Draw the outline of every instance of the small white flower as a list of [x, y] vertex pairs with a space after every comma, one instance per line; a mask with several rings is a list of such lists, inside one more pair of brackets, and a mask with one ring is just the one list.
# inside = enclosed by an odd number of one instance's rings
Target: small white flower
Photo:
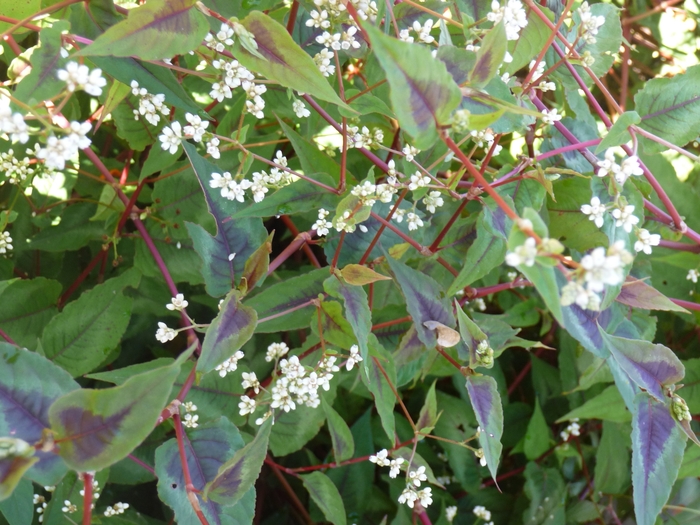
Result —
[[638, 240], [634, 243], [634, 248], [636, 252], [642, 252], [642, 251], [646, 254], [651, 254], [652, 250], [652, 246], [658, 246], [660, 242], [661, 238], [659, 234], [652, 234], [647, 230], [642, 228], [636, 231]]
[[562, 116], [558, 114], [557, 109], [556, 108], [548, 110], [546, 109], [542, 110], [542, 120], [547, 124], [551, 125], [558, 121], [562, 120]]
[[639, 218], [633, 215], [635, 208], [633, 205], [628, 205], [621, 209], [617, 208], [612, 211], [612, 215], [616, 220], [615, 227], [623, 227], [624, 230], [629, 233], [631, 232], [633, 227], [639, 222]]
[[303, 101], [299, 100], [295, 100], [293, 103], [293, 109], [295, 113], [298, 118], [305, 118], [309, 117], [311, 113], [306, 107]]
[[[408, 224], [409, 231], [413, 231], [424, 225], [423, 221], [422, 221], [418, 215], [412, 212], [408, 212], [406, 215], [406, 219]], [[398, 219], [397, 217], [397, 222], [401, 222]]]
[[168, 327], [164, 322], [158, 322], [158, 329], [156, 333], [156, 339], [162, 343], [166, 343], [174, 339], [177, 335], [177, 331]]
[[423, 198], [423, 203], [426, 207], [427, 211], [431, 213], [435, 213], [437, 207], [443, 207], [444, 201], [439, 191], [432, 191]]
[[425, 187], [429, 185], [431, 181], [430, 177], [423, 175], [417, 170], [413, 175], [410, 176], [410, 182], [408, 188], [409, 190], [414, 191], [421, 187]]
[[195, 412], [197, 411], [197, 407], [193, 402], [189, 401], [187, 402], [186, 402], [181, 405], [182, 407], [186, 412], [186, 413]]
[[611, 147], [605, 151], [604, 160], [597, 163], [599, 167], [597, 174], [598, 177], [604, 177], [611, 173], [614, 174], [620, 170], [620, 166], [616, 162], [614, 151]]
[[445, 514], [446, 520], [451, 524], [456, 516], [458, 510], [457, 506], [449, 506], [445, 508]]
[[632, 156], [625, 159], [621, 164], [618, 171], [615, 173], [615, 177], [616, 181], [620, 184], [624, 184], [627, 179], [631, 176], [639, 176], [643, 175], [643, 171], [639, 163], [639, 160], [637, 156]]
[[415, 503], [418, 499], [418, 495], [416, 491], [409, 485], [403, 490], [397, 501], [400, 503], [405, 503], [409, 508], [413, 508]]
[[267, 353], [265, 359], [268, 362], [270, 362], [280, 358], [288, 353], [289, 349], [286, 343], [283, 342], [279, 343], [273, 343], [269, 345], [267, 349]]
[[535, 239], [533, 237], [529, 237], [525, 240], [524, 244], [516, 248], [513, 252], [509, 252], [506, 254], [505, 261], [509, 266], [518, 266], [522, 264], [529, 267], [533, 266], [535, 263], [535, 259], [537, 255], [537, 248]]
[[108, 506], [104, 512], [104, 517], [111, 517], [116, 515], [123, 514], [125, 510], [131, 506], [127, 503], [123, 503], [119, 502], [114, 504], [114, 506]]
[[260, 390], [260, 383], [256, 376], [255, 372], [248, 373], [244, 372], [242, 375], [242, 388], [247, 389], [252, 388], [257, 395]]
[[401, 465], [406, 461], [402, 458], [397, 458], [391, 460], [389, 464], [390, 470], [389, 475], [392, 479], [397, 477], [400, 472]]
[[13, 249], [13, 243], [12, 245], [13, 240], [9, 232], [5, 231], [0, 233], [0, 254], [5, 254]]
[[64, 505], [61, 509], [63, 513], [67, 513], [68, 514], [73, 513], [77, 511], [77, 507], [74, 503], [73, 505], [70, 500], [64, 500]]
[[417, 492], [417, 497], [420, 501], [421, 506], [426, 508], [433, 503], [432, 494], [432, 487], [426, 487], [421, 490]]
[[491, 6], [491, 12], [487, 14], [487, 19], [495, 24], [503, 20], [506, 32], [506, 36], [507, 40], [517, 40], [521, 29], [527, 26], [527, 14], [520, 0], [507, 0], [506, 5], [502, 7], [498, 0], [493, 0]]
[[422, 482], [427, 480], [427, 476], [425, 473], [426, 469], [425, 466], [421, 466], [416, 470], [408, 472], [408, 478], [416, 487], [420, 486]]
[[187, 307], [189, 303], [184, 298], [183, 294], [178, 293], [175, 297], [172, 298], [170, 303], [166, 305], [166, 309], [173, 311], [181, 311]]
[[203, 121], [199, 115], [194, 115], [186, 112], [185, 117], [189, 124], [183, 128], [183, 132], [185, 136], [190, 137], [196, 142], [201, 142], [204, 134], [209, 124], [209, 121]]
[[381, 467], [388, 466], [390, 465], [390, 461], [388, 459], [388, 452], [386, 449], [382, 449], [374, 455], [370, 455], [369, 461], [376, 464]]
[[184, 415], [183, 420], [183, 425], [188, 428], [196, 428], [198, 425], [197, 421], [198, 421], [199, 416], [195, 414], [188, 413]]
[[595, 196], [591, 198], [590, 204], [585, 204], [581, 206], [581, 212], [589, 216], [589, 220], [593, 221], [595, 225], [599, 228], [603, 226], [606, 210], [606, 206], [601, 203], [599, 198]]
[[237, 362], [245, 356], [241, 350], [235, 352], [235, 354], [216, 367], [215, 370], [219, 372], [220, 377], [225, 377], [229, 373], [231, 373], [237, 370]]
[[256, 403], [255, 399], [250, 398], [245, 395], [243, 395], [239, 404], [238, 405], [239, 409], [239, 413], [242, 417], [248, 414], [252, 414], [256, 408]]
[[176, 121], [172, 122], [170, 127], [166, 126], [163, 128], [162, 133], [159, 137], [162, 149], [167, 151], [171, 154], [175, 154], [178, 150], [183, 139], [181, 124]]
[[216, 137], [212, 137], [206, 144], [207, 154], [211, 155], [213, 159], [220, 159], [220, 152], [219, 148], [220, 140]]
[[473, 510], [473, 514], [477, 517], [487, 522], [491, 520], [491, 512], [487, 510], [484, 506], [475, 506]]
[[101, 68], [90, 71], [86, 65], [79, 64], [74, 61], [66, 63], [65, 69], [58, 69], [57, 74], [58, 79], [65, 82], [70, 93], [77, 90], [83, 90], [89, 94], [96, 97], [102, 95], [102, 88], [106, 86], [107, 82], [102, 76]]
[[350, 349], [350, 356], [346, 363], [346, 370], [350, 372], [356, 363], [364, 361], [359, 352], [359, 348], [358, 345], [352, 345]]
[[693, 283], [697, 283], [700, 276], [700, 271], [699, 273], [697, 269], [692, 269], [688, 271], [688, 273], [685, 279], [692, 281]]

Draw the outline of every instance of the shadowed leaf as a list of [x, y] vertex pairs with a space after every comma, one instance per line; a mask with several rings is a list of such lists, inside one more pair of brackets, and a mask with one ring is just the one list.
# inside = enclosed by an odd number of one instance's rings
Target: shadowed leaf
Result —
[[26, 471], [39, 460], [34, 454], [34, 448], [28, 443], [23, 440], [16, 438], [4, 437], [0, 439], [0, 501], [8, 499]]
[[269, 256], [272, 250], [272, 240], [274, 235], [274, 231], [268, 237], [264, 243], [251, 255], [245, 263], [243, 274], [246, 284], [247, 291], [262, 283], [267, 275], [269, 264]]
[[397, 399], [390, 385], [397, 385], [395, 366], [392, 356], [380, 345], [375, 336], [370, 334], [370, 350], [368, 366], [361, 368], [360, 375], [363, 382], [372, 394], [383, 428], [390, 440], [394, 441], [395, 425], [394, 407]]
[[126, 57], [135, 56], [147, 60], [158, 60], [172, 57], [179, 54], [185, 54], [198, 47], [209, 29], [209, 25], [203, 14], [193, 8], [197, 0], [149, 0], [148, 2], [129, 11], [128, 18], [111, 27], [91, 44], [77, 54], [84, 56], [107, 56]]
[[326, 519], [334, 525], [346, 525], [346, 515], [343, 501], [339, 492], [334, 483], [324, 474], [318, 471], [305, 475], [301, 476], [302, 482], [309, 493], [313, 501], [318, 505]]
[[372, 325], [371, 312], [369, 307], [367, 295], [362, 287], [349, 285], [341, 280], [340, 276], [332, 276], [324, 282], [324, 288], [327, 293], [333, 297], [342, 298], [345, 306], [345, 310], [346, 318], [352, 328], [354, 334], [357, 339], [364, 366], [368, 366], [368, 358], [369, 354], [368, 345], [368, 340]]
[[632, 307], [653, 310], [658, 310], [673, 311], [685, 313], [690, 313], [685, 309], [677, 305], [660, 292], [642, 280], [626, 281], [622, 286], [620, 292], [616, 298], [618, 302]]
[[504, 24], [499, 22], [486, 34], [476, 55], [476, 61], [473, 68], [470, 73], [468, 78], [470, 86], [478, 89], [486, 86], [491, 79], [495, 76], [503, 61], [507, 48], [507, 42]]
[[339, 413], [326, 401], [325, 397], [321, 397], [321, 402], [323, 410], [326, 417], [328, 428], [332, 443], [334, 455], [336, 463], [352, 458], [355, 449], [354, 442], [350, 429], [345, 421]]
[[467, 376], [466, 381], [466, 386], [469, 396], [480, 430], [479, 442], [482, 448], [486, 462], [493, 479], [495, 480], [502, 449], [501, 438], [503, 431], [503, 411], [500, 396], [496, 382], [492, 377], [483, 375], [477, 376]]

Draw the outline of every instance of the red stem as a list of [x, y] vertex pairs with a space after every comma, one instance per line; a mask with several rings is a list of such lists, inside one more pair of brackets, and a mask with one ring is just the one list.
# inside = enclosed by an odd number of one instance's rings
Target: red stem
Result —
[[7, 341], [9, 343], [13, 345], [18, 346], [16, 342], [14, 342], [10, 336], [4, 331], [0, 328], [0, 337], [1, 337]]
[[91, 521], [93, 498], [93, 481], [94, 477], [93, 474], [87, 472], [82, 474], [84, 485], [83, 508], [83, 525], [91, 525]]
[[196, 489], [192, 482], [186, 455], [184, 444], [184, 433], [179, 413], [175, 413], [172, 418], [173, 420], [181, 463], [187, 497], [202, 525], [209, 525], [207, 520], [202, 511], [195, 493]]

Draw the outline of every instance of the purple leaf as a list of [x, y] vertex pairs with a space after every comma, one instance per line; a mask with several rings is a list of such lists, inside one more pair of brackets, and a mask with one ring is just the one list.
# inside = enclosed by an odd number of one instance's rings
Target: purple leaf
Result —
[[255, 310], [240, 303], [240, 291], [232, 290], [222, 304], [218, 315], [212, 322], [207, 330], [202, 346], [201, 354], [197, 362], [197, 371], [201, 373], [207, 373], [212, 371], [220, 364], [234, 355], [253, 335], [257, 322], [257, 314]]
[[632, 474], [634, 507], [638, 525], [653, 525], [667, 501], [681, 465], [683, 457], [686, 437], [672, 416], [668, 405], [658, 402], [647, 394], [641, 393], [635, 397], [636, 408], [633, 421], [632, 440]]
[[[52, 403], [61, 396], [80, 387], [66, 371], [55, 365], [39, 354], [4, 343], [0, 343], [0, 368], [6, 372], [0, 375], [0, 435], [17, 437], [31, 444], [38, 442], [42, 437], [42, 431], [49, 426], [49, 409]], [[40, 460], [29, 472], [28, 477], [42, 485], [56, 485], [66, 471], [66, 467], [61, 458], [50, 452], [39, 451], [34, 455]]]
[[502, 450], [501, 438], [503, 431], [503, 412], [501, 399], [496, 382], [492, 377], [483, 375], [467, 376], [466, 386], [480, 429], [479, 441], [482, 448], [487, 465], [494, 480], [496, 479], [497, 468]]
[[455, 82], [460, 85], [464, 83], [467, 79], [469, 74], [473, 67], [476, 59], [475, 54], [471, 51], [451, 45], [443, 45], [438, 48], [437, 59], [443, 62]]
[[206, 484], [203, 493], [204, 498], [212, 500], [223, 505], [230, 506], [239, 501], [254, 484], [258, 477], [267, 452], [268, 442], [272, 425], [272, 417], [269, 417], [262, 425], [254, 439], [247, 445], [241, 449], [227, 462], [221, 465], [215, 478]]
[[616, 300], [621, 303], [632, 307], [653, 310], [657, 310], [674, 311], [684, 313], [691, 313], [674, 303], [660, 292], [642, 280], [626, 281], [622, 286]]
[[507, 42], [505, 28], [503, 23], [497, 23], [485, 36], [477, 53], [476, 58], [476, 62], [469, 75], [469, 85], [475, 89], [483, 88], [494, 77], [501, 66], [507, 49]]
[[436, 332], [423, 325], [427, 321], [436, 321], [451, 328], [455, 327], [455, 321], [450, 303], [446, 297], [443, 289], [433, 278], [419, 271], [413, 269], [386, 254], [386, 258], [398, 284], [406, 300], [406, 305], [415, 325], [419, 339], [425, 344], [428, 349], [434, 349], [437, 343]]
[[354, 334], [357, 339], [364, 366], [367, 367], [369, 359], [368, 340], [372, 325], [371, 314], [366, 293], [361, 286], [352, 286], [343, 281], [340, 275], [329, 277], [324, 283], [324, 288], [328, 294], [334, 297], [343, 299], [345, 307], [346, 318], [352, 328]]
[[[196, 429], [188, 430], [184, 437], [185, 452], [192, 482], [196, 490], [202, 491], [207, 483], [215, 478], [220, 467], [238, 451], [244, 447], [244, 442], [235, 426], [223, 416]], [[161, 499], [172, 508], [178, 523], [194, 523], [198, 521], [186, 494], [184, 477], [176, 439], [172, 438], [156, 450], [155, 468], [158, 479], [158, 492]], [[237, 517], [247, 516], [250, 523], [254, 511], [255, 491], [252, 487], [235, 506], [223, 506], [211, 500], [204, 501], [200, 497], [200, 505], [205, 516], [211, 525], [219, 525], [231, 523], [229, 519]]]
[[672, 351], [663, 345], [641, 340], [634, 340], [608, 335], [601, 328], [601, 334], [607, 347], [622, 370], [628, 375], [631, 380], [658, 400], [663, 402], [667, 399], [663, 387], [668, 385], [672, 385], [683, 379], [685, 372], [684, 366]]
[[379, 343], [373, 333], [370, 337], [370, 353], [368, 366], [362, 368], [360, 374], [362, 380], [372, 394], [383, 428], [390, 440], [395, 438], [395, 422], [394, 409], [396, 398], [391, 385], [397, 385], [395, 365], [393, 358]]
[[239, 203], [221, 197], [220, 192], [210, 187], [209, 182], [212, 173], [223, 171], [207, 161], [198, 154], [194, 145], [183, 141], [183, 146], [203, 190], [209, 210], [215, 221], [217, 230], [216, 236], [211, 236], [201, 225], [186, 222], [186, 227], [203, 264], [201, 270], [209, 295], [219, 297], [229, 292], [235, 285], [235, 275], [243, 273], [246, 260], [263, 244], [268, 235], [260, 218], [245, 218], [233, 219], [229, 217], [239, 209]]

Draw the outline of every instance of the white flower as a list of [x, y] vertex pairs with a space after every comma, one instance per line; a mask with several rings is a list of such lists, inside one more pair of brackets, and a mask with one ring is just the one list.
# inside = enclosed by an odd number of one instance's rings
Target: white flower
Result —
[[239, 413], [242, 417], [248, 414], [252, 414], [256, 408], [256, 403], [255, 399], [250, 398], [245, 395], [243, 395], [239, 404], [238, 405], [239, 409]]
[[166, 307], [168, 310], [175, 311], [173, 310], [181, 311], [187, 307], [189, 303], [184, 298], [183, 294], [178, 293], [176, 296], [171, 299], [171, 303], [167, 304]]
[[507, 0], [506, 5], [502, 7], [497, 0], [493, 0], [491, 6], [491, 12], [487, 14], [487, 19], [495, 24], [503, 19], [506, 32], [506, 36], [507, 40], [517, 40], [521, 29], [527, 26], [527, 14], [520, 0]]
[[443, 206], [444, 202], [439, 191], [432, 191], [423, 198], [423, 203], [426, 207], [427, 211], [431, 213], [435, 213], [437, 207]]
[[445, 514], [446, 520], [450, 523], [452, 523], [457, 513], [457, 506], [449, 506], [445, 508]]
[[156, 333], [156, 338], [159, 342], [163, 343], [167, 343], [169, 341], [174, 339], [177, 335], [177, 331], [168, 327], [164, 322], [158, 322], [158, 329]]
[[318, 211], [318, 219], [311, 227], [311, 229], [316, 231], [317, 235], [322, 236], [329, 234], [329, 229], [333, 226], [331, 222], [326, 219], [330, 212], [322, 208]]
[[409, 485], [403, 491], [399, 497], [398, 500], [399, 503], [405, 503], [409, 508], [413, 508], [416, 500], [418, 499], [418, 495], [416, 491]]
[[74, 503], [73, 505], [70, 500], [64, 500], [64, 505], [61, 509], [63, 513], [69, 513], [67, 514], [73, 513], [77, 511], [77, 507]]
[[309, 117], [311, 113], [306, 107], [303, 101], [297, 99], [293, 103], [293, 109], [295, 113], [298, 118], [305, 118]]
[[[688, 271], [688, 273], [686, 279], [692, 281], [693, 283], [697, 283], [698, 281], [698, 277], [700, 277], [700, 271], [699, 273], [697, 269], [692, 269]], [[0, 251], [1, 249], [1, 244], [2, 240], [0, 238]], [[4, 253], [1, 250], [0, 253]]]
[[162, 133], [159, 137], [162, 149], [167, 151], [171, 154], [175, 154], [180, 146], [183, 139], [182, 132], [182, 128], [180, 123], [176, 121], [173, 121], [170, 127], [166, 126], [163, 128]]
[[125, 510], [131, 506], [127, 503], [123, 503], [119, 502], [114, 504], [114, 506], [108, 506], [104, 512], [104, 517], [109, 517], [121, 514], [123, 514]]
[[432, 491], [431, 487], [426, 487], [421, 490], [417, 492], [417, 497], [420, 501], [421, 506], [426, 508], [433, 503], [432, 495]]
[[402, 458], [397, 458], [391, 460], [389, 464], [390, 470], [389, 474], [390, 478], [396, 478], [400, 472], [400, 468], [402, 464], [406, 461]]
[[596, 38], [595, 37], [598, 33], [599, 28], [605, 23], [605, 16], [595, 16], [590, 12], [590, 8], [587, 2], [583, 2], [578, 11], [581, 21], [579, 28], [579, 34], [582, 40], [588, 44], [592, 44], [596, 42]]
[[[423, 221], [422, 221], [418, 215], [412, 212], [408, 212], [406, 215], [406, 219], [408, 224], [409, 231], [413, 231], [424, 225]], [[397, 218], [397, 222], [401, 222], [398, 220]]]
[[604, 177], [611, 173], [614, 174], [618, 172], [621, 166], [617, 165], [613, 149], [611, 147], [605, 151], [604, 160], [597, 163], [599, 167], [597, 174], [598, 177]]
[[86, 65], [81, 65], [74, 61], [66, 63], [65, 69], [60, 69], [56, 72], [59, 80], [66, 82], [67, 88], [70, 92], [82, 89], [89, 94], [96, 97], [102, 95], [102, 88], [106, 85], [107, 81], [103, 78], [101, 69], [95, 69], [91, 71]]
[[332, 76], [335, 72], [335, 65], [332, 65], [332, 60], [334, 57], [333, 53], [328, 50], [324, 48], [318, 53], [313, 57], [313, 59], [319, 70], [325, 77]]
[[652, 246], [658, 246], [661, 238], [659, 234], [652, 234], [647, 230], [642, 228], [636, 231], [638, 240], [634, 243], [634, 248], [636, 252], [643, 252], [647, 254], [651, 254], [652, 250]]
[[411, 181], [408, 187], [409, 190], [414, 191], [421, 187], [425, 187], [429, 185], [431, 181], [430, 177], [423, 175], [418, 171], [416, 171], [415, 174], [411, 175], [410, 180]]
[[306, 20], [306, 26], [309, 27], [328, 29], [332, 23], [328, 19], [328, 10], [323, 10], [320, 12], [313, 10], [310, 14], [311, 18]]
[[639, 160], [637, 156], [632, 156], [625, 159], [621, 164], [618, 171], [615, 173], [615, 177], [616, 181], [620, 184], [624, 184], [627, 179], [631, 176], [638, 176], [643, 175], [643, 171], [639, 163]]
[[183, 128], [183, 132], [185, 136], [190, 137], [196, 142], [201, 142], [206, 129], [210, 123], [207, 121], [203, 121], [199, 115], [194, 115], [186, 112], [185, 117], [189, 124]]
[[405, 158], [408, 162], [412, 162], [414, 159], [414, 157], [420, 153], [420, 150], [410, 145], [405, 145], [402, 150], [403, 154], [404, 152]]
[[542, 120], [547, 124], [553, 124], [561, 120], [562, 116], [557, 113], [557, 109], [556, 108], [548, 110], [546, 109], [542, 110]]
[[229, 373], [231, 373], [237, 370], [237, 362], [245, 356], [241, 350], [235, 352], [233, 356], [227, 359], [216, 367], [215, 370], [219, 372], [220, 377], [225, 377]]
[[577, 282], [571, 281], [562, 288], [561, 302], [562, 306], [568, 306], [575, 303], [582, 308], [594, 311], [598, 311], [600, 308], [600, 297], [594, 292], [585, 288]]
[[414, 21], [412, 25], [412, 29], [418, 34], [419, 41], [427, 44], [433, 43], [435, 39], [430, 34], [434, 25], [434, 20], [429, 19], [421, 26], [420, 22]]
[[0, 233], [0, 254], [5, 254], [12, 250], [13, 248], [12, 242], [13, 240], [9, 232], [5, 231]]
[[616, 220], [615, 227], [623, 227], [624, 230], [629, 233], [631, 232], [633, 227], [639, 222], [639, 218], [633, 215], [635, 207], [632, 205], [628, 205], [621, 209], [617, 208], [612, 211], [612, 215]]
[[188, 428], [196, 428], [198, 425], [197, 421], [198, 421], [199, 416], [195, 414], [187, 413], [186, 413], [183, 418], [183, 425]]
[[242, 388], [247, 389], [252, 388], [257, 395], [260, 390], [260, 383], [256, 376], [255, 372], [248, 373], [244, 372], [242, 375]]
[[416, 470], [408, 472], [408, 478], [416, 487], [420, 486], [422, 482], [427, 480], [427, 476], [425, 473], [426, 469], [425, 466], [421, 466]]
[[271, 408], [280, 408], [286, 412], [296, 409], [296, 405], [291, 396], [289, 389], [289, 378], [285, 377], [281, 377], [276, 382], [274, 386], [272, 387], [271, 392], [272, 401], [270, 405]]
[[388, 452], [386, 449], [382, 449], [374, 455], [370, 455], [369, 461], [376, 464], [381, 467], [390, 466], [390, 462], [388, 459]]
[[352, 345], [350, 349], [350, 356], [346, 363], [346, 370], [350, 372], [356, 363], [364, 361], [359, 352], [359, 348], [358, 345]]
[[211, 155], [213, 159], [220, 159], [220, 152], [219, 148], [220, 140], [216, 137], [212, 137], [206, 144], [207, 154]]
[[282, 359], [280, 362], [280, 369], [281, 373], [289, 379], [302, 378], [306, 373], [305, 369], [301, 364], [299, 360], [298, 356], [294, 355], [287, 359]]
[[601, 204], [600, 199], [595, 196], [591, 198], [590, 204], [585, 204], [581, 206], [581, 212], [589, 216], [589, 220], [593, 221], [595, 225], [599, 228], [603, 226], [606, 209], [606, 206]]
[[197, 411], [197, 407], [193, 402], [189, 401], [187, 402], [186, 402], [181, 405], [187, 413], [193, 412]]
[[267, 349], [267, 353], [265, 359], [268, 362], [275, 360], [287, 354], [289, 349], [286, 343], [282, 342], [280, 343], [273, 343], [269, 345]]
[[491, 520], [491, 512], [487, 510], [484, 506], [475, 506], [473, 510], [473, 514], [477, 517], [487, 522]]
[[535, 259], [537, 255], [537, 248], [535, 239], [532, 237], [528, 237], [522, 246], [516, 247], [514, 251], [506, 253], [505, 262], [510, 266], [518, 266], [522, 264], [529, 267], [533, 266], [535, 263]]
[[623, 261], [619, 255], [607, 256], [604, 247], [595, 248], [590, 254], [585, 255], [581, 260], [581, 268], [585, 270], [584, 279], [589, 290], [598, 293], [604, 291], [605, 285], [616, 285], [621, 283], [623, 279]]
[[405, 42], [412, 43], [414, 42], [414, 38], [410, 34], [410, 33], [409, 29], [401, 29], [399, 33], [399, 39]]

